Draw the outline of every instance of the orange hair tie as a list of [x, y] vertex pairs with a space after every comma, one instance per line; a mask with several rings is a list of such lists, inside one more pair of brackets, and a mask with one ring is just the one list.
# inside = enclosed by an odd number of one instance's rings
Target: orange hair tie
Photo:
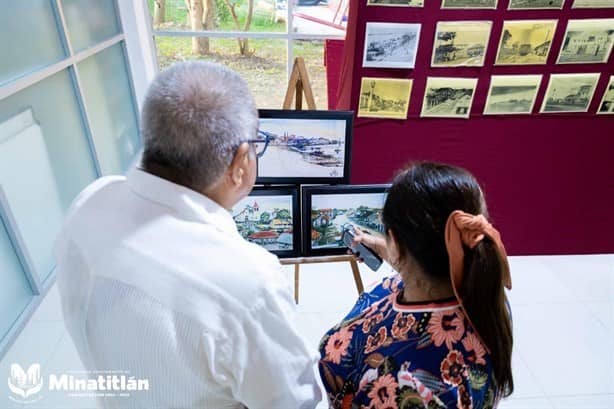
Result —
[[493, 241], [497, 248], [503, 267], [503, 285], [510, 290], [512, 286], [511, 281], [510, 270], [506, 252], [499, 233], [487, 220], [483, 215], [472, 215], [459, 210], [451, 212], [445, 227], [445, 242], [449, 258], [450, 274], [453, 290], [464, 312], [466, 317], [476, 333], [481, 340], [483, 345], [488, 349], [477, 331], [465, 309], [460, 294], [464, 277], [464, 251], [463, 244], [473, 250], [486, 236]]

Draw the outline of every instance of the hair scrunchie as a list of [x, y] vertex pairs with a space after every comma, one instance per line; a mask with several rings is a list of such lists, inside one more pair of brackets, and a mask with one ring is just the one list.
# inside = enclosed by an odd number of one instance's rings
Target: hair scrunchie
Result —
[[485, 237], [489, 237], [496, 246], [503, 268], [503, 284], [506, 288], [511, 289], [512, 285], [509, 265], [506, 252], [499, 233], [487, 220], [483, 215], [474, 215], [458, 210], [452, 212], [448, 218], [445, 228], [445, 243], [449, 258], [450, 277], [454, 293], [460, 304], [469, 322], [477, 333], [477, 330], [473, 324], [463, 305], [463, 301], [460, 292], [464, 277], [464, 250], [463, 245], [473, 250]]

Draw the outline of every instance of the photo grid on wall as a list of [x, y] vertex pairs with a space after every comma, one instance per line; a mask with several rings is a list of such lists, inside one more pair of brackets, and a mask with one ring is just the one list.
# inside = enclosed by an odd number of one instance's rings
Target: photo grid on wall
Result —
[[[614, 0], [436, 0], [432, 2], [389, 0], [363, 0], [368, 7], [361, 9], [367, 15], [362, 53], [362, 77], [357, 103], [357, 117], [401, 120], [425, 118], [456, 118], [469, 119], [473, 116], [560, 115], [611, 115], [614, 111], [612, 107], [612, 90], [614, 34]], [[458, 18], [466, 15], [481, 17], [469, 19]], [[433, 15], [438, 16], [433, 24]]]

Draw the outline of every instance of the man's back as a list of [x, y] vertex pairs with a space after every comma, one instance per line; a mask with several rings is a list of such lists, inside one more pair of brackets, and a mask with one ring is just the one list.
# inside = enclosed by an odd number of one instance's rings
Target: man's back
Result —
[[76, 200], [57, 245], [58, 279], [66, 324], [87, 369], [129, 371], [128, 376], [149, 379], [149, 391], [131, 392], [131, 398], [109, 398], [103, 403], [108, 407], [132, 407], [163, 408], [167, 407], [234, 408], [243, 404], [251, 408], [276, 408], [313, 407], [319, 398], [312, 367], [315, 359], [295, 329], [291, 295], [277, 259], [258, 247], [244, 241], [237, 232], [229, 213], [202, 195], [136, 169], [126, 179], [117, 177], [101, 179], [85, 190]]

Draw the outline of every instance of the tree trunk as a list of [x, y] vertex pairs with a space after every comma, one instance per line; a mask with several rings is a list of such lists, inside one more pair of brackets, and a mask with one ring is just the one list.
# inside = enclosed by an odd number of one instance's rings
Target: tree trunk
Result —
[[161, 24], [165, 22], [165, 6], [166, 0], [154, 0], [154, 18], [153, 23], [155, 27], [157, 27]]
[[[242, 31], [247, 32], [250, 28], [253, 16], [254, 8], [254, 0], [249, 0], [248, 5], [248, 10], [245, 23], [243, 27], [241, 27], [235, 7], [229, 0], [225, 0], [225, 4], [226, 4], [230, 12], [236, 27], [238, 31]], [[247, 38], [239, 38], [238, 42], [240, 54], [244, 56], [249, 54], [250, 56], [251, 52], [249, 49], [249, 43]]]
[[[191, 23], [191, 31], [203, 31], [204, 27], [203, 21], [204, 13], [204, 9], [203, 0], [191, 0], [191, 5], [189, 12]], [[192, 37], [192, 54], [197, 55], [206, 55], [209, 51], [209, 39], [205, 37]]]

